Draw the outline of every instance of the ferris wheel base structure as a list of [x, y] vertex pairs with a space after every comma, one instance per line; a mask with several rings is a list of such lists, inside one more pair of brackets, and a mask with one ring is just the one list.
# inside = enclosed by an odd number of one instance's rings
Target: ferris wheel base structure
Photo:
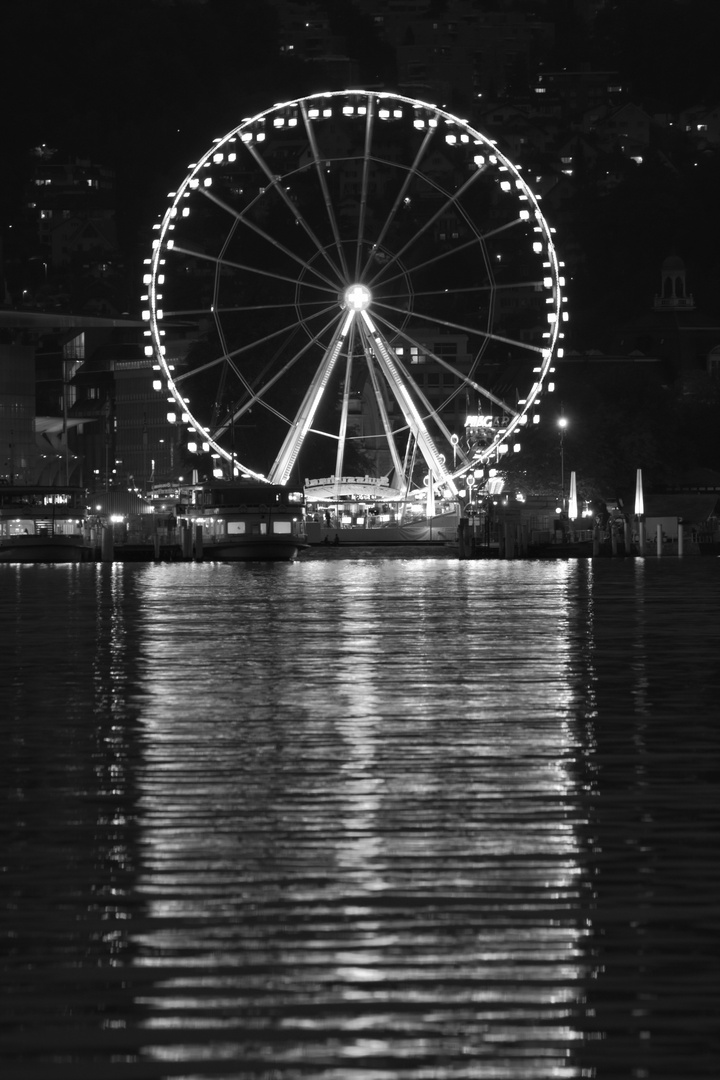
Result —
[[[157, 387], [168, 399], [168, 419], [187, 430], [187, 452], [211, 455], [214, 475], [242, 476], [282, 485], [304, 476], [361, 474], [385, 477], [401, 498], [425, 486], [435, 497], [456, 496], [465, 479], [518, 446], [524, 426], [538, 420], [540, 399], [549, 388], [565, 320], [562, 271], [549, 227], [528, 182], [487, 136], [438, 106], [389, 92], [349, 90], [307, 96], [276, 105], [243, 121], [208, 148], [171, 193], [146, 264], [143, 315], [148, 324], [146, 352], [158, 369]], [[193, 324], [192, 341], [176, 348], [175, 326]], [[482, 420], [480, 427], [466, 427], [468, 412]]]

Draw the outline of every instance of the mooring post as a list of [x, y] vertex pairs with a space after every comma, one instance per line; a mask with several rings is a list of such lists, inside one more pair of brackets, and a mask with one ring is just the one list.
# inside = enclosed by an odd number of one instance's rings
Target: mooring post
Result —
[[180, 529], [181, 549], [182, 559], [190, 559], [192, 556], [192, 534], [191, 527], [187, 524], [183, 524]]
[[505, 559], [514, 559], [514, 543], [511, 525], [506, 522], [504, 527], [505, 545]]
[[101, 560], [104, 562], [112, 562], [114, 559], [114, 544], [113, 525], [107, 524], [102, 527], [101, 544]]
[[468, 519], [465, 517], [461, 517], [458, 526], [458, 535], [459, 557], [461, 559], [467, 559], [466, 544], [466, 531], [468, 523]]

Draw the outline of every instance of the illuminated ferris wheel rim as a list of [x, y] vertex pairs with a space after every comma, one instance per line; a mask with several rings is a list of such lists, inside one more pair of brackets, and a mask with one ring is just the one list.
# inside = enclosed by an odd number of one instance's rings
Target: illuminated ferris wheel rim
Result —
[[[561, 287], [564, 283], [551, 229], [540, 210], [537, 198], [514, 164], [487, 136], [445, 109], [422, 100], [387, 91], [350, 89], [316, 93], [277, 103], [242, 121], [220, 138], [194, 163], [176, 191], [168, 193], [171, 201], [160, 222], [150, 258], [145, 260], [151, 269], [144, 279], [148, 289], [143, 317], [148, 322], [151, 345], [146, 347], [146, 355], [153, 355], [167, 383], [167, 390], [186, 418], [187, 423], [217, 455], [238, 468], [242, 475], [265, 480], [265, 475], [239, 462], [192, 413], [188, 399], [184, 398], [173, 377], [173, 368], [166, 358], [161, 324], [164, 316], [159, 289], [164, 281], [165, 254], [173, 248], [172, 232], [181, 201], [191, 190], [212, 181], [201, 175], [225, 149], [239, 138], [249, 142], [251, 129], [274, 116], [276, 126], [284, 126], [283, 112], [300, 109], [306, 122], [320, 117], [336, 100], [346, 100], [343, 115], [361, 115], [374, 105], [382, 119], [384, 108], [406, 106], [417, 112], [415, 127], [437, 127], [441, 120], [447, 127], [446, 142], [469, 142], [484, 149], [490, 161], [510, 177], [500, 183], [506, 191], [513, 182], [519, 198], [528, 203], [527, 218], [534, 218], [534, 231], [539, 234], [536, 251], [542, 249], [546, 274], [545, 284], [552, 289], [552, 310], [548, 312], [548, 326], [534, 372], [536, 378], [525, 398], [518, 401], [523, 409], [513, 410], [501, 403], [511, 415], [489, 444], [458, 468], [445, 471], [443, 480], [452, 481], [472, 468], [494, 458], [521, 424], [526, 423], [528, 411], [539, 398], [556, 354], [562, 355], [557, 347], [563, 316]], [[371, 327], [372, 291], [365, 282], [350, 274], [340, 293], [340, 305], [344, 310], [343, 338], [356, 318]]]

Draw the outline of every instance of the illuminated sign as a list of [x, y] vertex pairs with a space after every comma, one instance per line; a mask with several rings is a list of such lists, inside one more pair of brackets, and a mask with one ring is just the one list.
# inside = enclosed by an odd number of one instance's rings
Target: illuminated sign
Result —
[[343, 477], [337, 478], [334, 476], [324, 478], [312, 479], [306, 478], [305, 482], [307, 487], [341, 484], [351, 485], [354, 484], [371, 484], [374, 486], [389, 486], [389, 479], [387, 476], [383, 477], [371, 477], [367, 475], [363, 477]]

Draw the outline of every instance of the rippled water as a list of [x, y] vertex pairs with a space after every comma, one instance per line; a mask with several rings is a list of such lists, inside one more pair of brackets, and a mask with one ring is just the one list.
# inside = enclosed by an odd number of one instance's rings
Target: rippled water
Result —
[[3, 1080], [211, 1078], [362, 1080], [613, 1078], [716, 1079], [720, 1069], [715, 1023], [718, 999], [718, 750], [720, 723], [720, 559], [614, 560], [504, 563], [364, 554], [351, 559], [316, 552], [294, 564], [91, 564], [75, 566], [0, 566], [3, 702], [0, 716], [2, 997], [0, 1051]]

